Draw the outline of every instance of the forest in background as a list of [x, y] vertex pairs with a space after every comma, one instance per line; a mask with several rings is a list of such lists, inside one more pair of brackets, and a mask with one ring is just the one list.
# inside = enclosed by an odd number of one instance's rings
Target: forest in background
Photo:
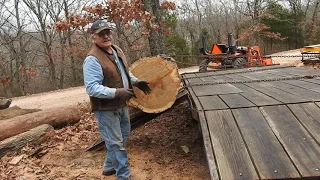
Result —
[[320, 35], [319, 8], [320, 0], [235, 0], [231, 1], [221, 0], [183, 0], [179, 1], [141, 0], [126, 1], [122, 0], [97, 1], [71, 0], [0, 0], [0, 92], [0, 96], [8, 98], [72, 87], [83, 85], [82, 68], [82, 63], [91, 45], [91, 37], [88, 28], [92, 20], [100, 18], [107, 19], [114, 23], [114, 43], [119, 45], [124, 51], [131, 63], [143, 57], [165, 54], [175, 57], [179, 68], [198, 65], [201, 60], [199, 51], [202, 36], [207, 36], [207, 47], [211, 47], [213, 43], [227, 43], [227, 34], [231, 32], [238, 45], [259, 45], [265, 55], [281, 51], [299, 48], [306, 45], [319, 44]]

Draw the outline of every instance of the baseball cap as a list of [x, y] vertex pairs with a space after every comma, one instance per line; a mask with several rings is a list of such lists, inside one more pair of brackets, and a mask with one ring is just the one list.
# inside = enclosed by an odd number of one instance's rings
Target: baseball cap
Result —
[[107, 29], [111, 29], [109, 30], [113, 29], [113, 28], [110, 23], [104, 20], [100, 20], [100, 19], [92, 23], [91, 28], [91, 33], [93, 34], [98, 33], [103, 30]]

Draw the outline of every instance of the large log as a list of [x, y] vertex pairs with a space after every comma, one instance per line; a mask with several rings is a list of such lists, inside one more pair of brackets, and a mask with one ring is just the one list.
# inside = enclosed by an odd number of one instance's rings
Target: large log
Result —
[[0, 110], [0, 120], [8, 119], [18, 116], [30, 113], [36, 112], [42, 110], [40, 109], [23, 109], [17, 106], [13, 106], [11, 107], [10, 107], [6, 109]]
[[171, 107], [174, 103], [176, 99], [178, 92], [180, 88], [181, 81], [177, 66], [173, 59], [167, 60], [163, 58], [159, 57], [153, 57], [149, 58], [143, 58], [137, 61], [130, 67], [130, 72], [138, 78], [145, 81], [149, 82], [149, 86], [151, 87], [152, 91], [149, 95], [146, 95], [141, 91], [137, 88], [134, 87], [134, 91], [137, 98], [133, 98], [127, 103], [131, 106], [136, 107], [147, 113], [158, 113], [163, 111]]
[[0, 121], [0, 141], [10, 137], [24, 132], [43, 124], [48, 124], [56, 128], [58, 128], [68, 124], [73, 124], [79, 121], [81, 117], [81, 112], [78, 108], [74, 107], [70, 107], [66, 108], [57, 108], [44, 110], [37, 112], [32, 113], [19, 116], [9, 119]]
[[46, 137], [50, 137], [54, 135], [54, 130], [52, 126], [47, 124], [44, 124], [37, 127], [33, 128], [28, 131], [17, 135], [6, 139], [0, 142], [0, 158], [6, 154], [6, 153], [14, 151], [19, 150], [26, 145], [31, 142], [36, 141], [41, 141], [45, 139]]

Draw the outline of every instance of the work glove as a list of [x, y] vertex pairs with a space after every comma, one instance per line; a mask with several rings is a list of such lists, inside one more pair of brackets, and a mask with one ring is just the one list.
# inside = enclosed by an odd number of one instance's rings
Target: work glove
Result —
[[138, 81], [137, 86], [140, 90], [144, 92], [146, 95], [151, 93], [151, 89], [148, 85], [149, 83], [145, 81]]
[[119, 98], [122, 101], [126, 101], [135, 96], [133, 92], [133, 89], [121, 88], [117, 89], [116, 88], [115, 97], [115, 98]]

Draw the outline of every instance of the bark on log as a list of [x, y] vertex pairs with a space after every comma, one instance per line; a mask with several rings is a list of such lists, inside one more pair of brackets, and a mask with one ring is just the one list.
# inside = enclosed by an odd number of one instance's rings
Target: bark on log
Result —
[[43, 124], [48, 124], [56, 128], [58, 128], [68, 124], [73, 124], [79, 121], [81, 117], [81, 112], [78, 108], [72, 107], [68, 107], [70, 108], [60, 108], [43, 110], [41, 111], [23, 115], [22, 116], [18, 116], [10, 119], [0, 121], [0, 141], [10, 137], [24, 132]]
[[54, 130], [52, 126], [47, 124], [44, 124], [32, 129], [31, 129], [28, 131], [17, 135], [6, 139], [0, 142], [0, 158], [4, 156], [7, 153], [13, 151], [19, 150], [23, 147], [29, 143], [33, 141], [41, 141], [45, 139], [46, 137], [53, 136], [54, 134]]
[[137, 98], [132, 98], [128, 103], [129, 105], [140, 109], [145, 112], [150, 113], [158, 113], [163, 111], [171, 107], [174, 103], [176, 99], [178, 92], [180, 88], [181, 81], [180, 76], [176, 64], [173, 59], [167, 60], [160, 57], [153, 57], [149, 58], [143, 58], [135, 62], [130, 68], [130, 70], [138, 79], [147, 81], [152, 91], [150, 95], [146, 95], [141, 91], [138, 88], [134, 87], [134, 91]]

